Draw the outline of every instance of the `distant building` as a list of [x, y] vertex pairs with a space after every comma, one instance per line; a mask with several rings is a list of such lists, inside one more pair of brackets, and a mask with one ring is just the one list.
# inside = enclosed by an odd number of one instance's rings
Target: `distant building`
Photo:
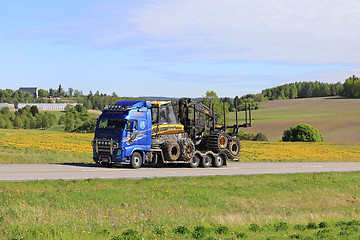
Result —
[[5, 108], [3, 107], [8, 107], [10, 109], [14, 109], [14, 107], [15, 109], [14, 104], [4, 103], [0, 103], [0, 109]]
[[19, 88], [19, 90], [25, 92], [25, 93], [29, 92], [34, 98], [38, 98], [38, 91], [37, 87], [23, 87]]
[[17, 107], [18, 109], [23, 108], [28, 105], [31, 106], [38, 106], [36, 107], [40, 110], [65, 110], [66, 106], [69, 105], [75, 106], [79, 103], [19, 103]]

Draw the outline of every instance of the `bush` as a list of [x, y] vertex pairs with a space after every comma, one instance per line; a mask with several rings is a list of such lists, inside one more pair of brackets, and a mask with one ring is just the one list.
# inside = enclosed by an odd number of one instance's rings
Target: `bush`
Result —
[[318, 227], [318, 225], [317, 224], [313, 222], [309, 222], [306, 226], [307, 229], [317, 229]]
[[185, 226], [179, 226], [173, 230], [175, 233], [184, 234], [188, 233], [191, 231]]
[[260, 231], [261, 230], [259, 225], [252, 223], [254, 224], [250, 224], [249, 230], [255, 232]]
[[218, 226], [215, 230], [215, 233], [220, 234], [225, 234], [229, 232], [229, 230], [227, 226], [226, 226], [220, 225], [222, 226]]
[[196, 226], [194, 229], [194, 231], [192, 233], [193, 238], [200, 239], [205, 237], [206, 230], [205, 227], [201, 226]]
[[268, 140], [265, 134], [261, 133], [259, 133], [255, 135], [251, 133], [248, 133], [242, 130], [238, 132], [237, 138], [240, 140], [258, 141], [268, 141]]
[[307, 124], [303, 123], [297, 125], [295, 125], [285, 130], [283, 134], [282, 141], [287, 142], [323, 142], [324, 138], [323, 137], [316, 128]]
[[275, 231], [283, 231], [288, 229], [288, 226], [286, 222], [280, 222], [275, 224], [274, 225]]
[[265, 134], [262, 133], [258, 133], [254, 138], [253, 140], [256, 141], [268, 141], [268, 140]]

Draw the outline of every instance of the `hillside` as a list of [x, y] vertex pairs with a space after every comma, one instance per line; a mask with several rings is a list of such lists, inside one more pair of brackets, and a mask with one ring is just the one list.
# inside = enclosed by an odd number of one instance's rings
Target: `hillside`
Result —
[[323, 98], [310, 98], [300, 99], [278, 100], [270, 101], [261, 103], [262, 108], [252, 112], [253, 122], [253, 127], [246, 129], [247, 132], [254, 133], [263, 133], [268, 137], [269, 141], [276, 141], [280, 140], [285, 129], [295, 124], [302, 123], [307, 123], [318, 128], [325, 138], [325, 142], [330, 142], [342, 144], [360, 145], [360, 99], [351, 99], [335, 97], [325, 97]]

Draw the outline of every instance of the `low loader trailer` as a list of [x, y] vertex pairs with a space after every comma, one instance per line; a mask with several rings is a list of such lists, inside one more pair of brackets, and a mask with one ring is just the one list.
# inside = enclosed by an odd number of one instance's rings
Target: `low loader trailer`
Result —
[[[246, 113], [246, 124], [238, 125], [236, 109], [236, 122], [234, 126], [219, 125], [217, 121], [220, 115], [215, 113], [214, 110], [198, 102], [193, 101], [189, 98], [181, 98], [175, 106], [169, 101], [152, 101], [120, 100], [114, 105], [105, 106], [102, 113], [97, 120], [94, 138], [91, 143], [93, 148], [93, 158], [95, 162], [107, 166], [128, 164], [133, 168], [139, 168], [145, 164], [187, 164], [194, 168], [199, 166], [206, 167], [220, 167], [227, 164], [227, 160], [237, 160], [240, 150], [240, 142], [236, 137], [239, 127], [251, 127], [251, 112], [249, 107], [250, 124], [247, 120], [247, 109]], [[227, 133], [229, 128], [233, 129], [231, 133]]]

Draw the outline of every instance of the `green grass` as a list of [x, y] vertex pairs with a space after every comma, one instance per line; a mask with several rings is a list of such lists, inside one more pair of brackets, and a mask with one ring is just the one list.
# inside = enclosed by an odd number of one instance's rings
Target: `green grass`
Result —
[[40, 112], [48, 112], [54, 114], [57, 118], [58, 119], [62, 116], [66, 114], [66, 111], [54, 110], [40, 110]]
[[359, 212], [360, 208], [360, 176], [358, 172], [350, 173], [287, 174], [281, 175], [227, 176], [168, 178], [133, 180], [104, 180], [64, 181], [0, 182], [0, 238], [7, 239], [194, 239], [241, 239], [244, 235], [248, 239], [356, 239], [360, 236]]

